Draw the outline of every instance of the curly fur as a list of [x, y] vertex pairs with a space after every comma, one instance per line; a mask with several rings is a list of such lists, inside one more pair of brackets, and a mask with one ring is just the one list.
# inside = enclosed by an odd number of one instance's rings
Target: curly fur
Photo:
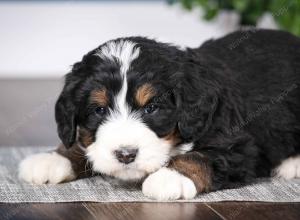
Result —
[[[232, 187], [250, 182], [253, 178], [271, 175], [273, 169], [285, 159], [300, 154], [300, 92], [298, 87], [300, 82], [300, 39], [286, 32], [266, 30], [252, 30], [235, 32], [217, 40], [209, 40], [198, 48], [181, 50], [174, 46], [141, 37], [132, 37], [113, 40], [116, 45], [120, 42], [134, 42], [131, 49], [138, 48], [140, 53], [132, 59], [127, 72], [127, 87], [126, 101], [132, 112], [162, 141], [166, 138], [176, 138], [169, 151], [164, 147], [165, 161], [173, 161], [171, 151], [186, 145], [192, 145], [185, 157], [178, 155], [174, 158], [193, 162], [190, 167], [186, 166], [184, 171], [200, 169], [205, 160], [205, 170], [210, 169], [207, 175], [210, 190]], [[103, 44], [83, 57], [82, 61], [75, 64], [71, 72], [67, 74], [64, 88], [56, 104], [56, 119], [58, 126], [58, 133], [66, 148], [81, 148], [84, 153], [89, 148], [84, 141], [83, 133], [89, 136], [89, 141], [97, 144], [101, 126], [108, 122], [107, 116], [100, 117], [94, 114], [94, 107], [89, 101], [90, 92], [105, 87], [107, 92], [110, 110], [116, 108], [116, 104], [112, 100], [122, 88], [122, 62], [116, 58], [107, 59], [96, 54], [107, 44]], [[143, 114], [144, 106], [139, 106], [134, 99], [137, 88], [150, 83], [156, 96], [150, 101], [160, 107], [152, 114]], [[246, 34], [250, 36], [243, 42], [238, 41]], [[151, 136], [144, 127], [146, 138]], [[69, 150], [65, 150], [63, 154], [68, 155]], [[154, 151], [160, 151], [158, 146]], [[230, 46], [237, 41], [234, 47]], [[72, 164], [77, 164], [76, 159]], [[127, 171], [126, 175], [132, 175]]]

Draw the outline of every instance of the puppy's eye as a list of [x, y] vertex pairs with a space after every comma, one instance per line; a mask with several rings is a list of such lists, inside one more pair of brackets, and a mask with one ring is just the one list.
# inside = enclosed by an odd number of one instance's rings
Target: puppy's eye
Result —
[[95, 109], [95, 113], [98, 115], [102, 116], [106, 114], [107, 110], [106, 107], [96, 107]]
[[151, 105], [147, 105], [144, 109], [144, 113], [146, 114], [150, 114], [154, 112], [158, 109], [158, 106], [154, 104], [149, 104]]

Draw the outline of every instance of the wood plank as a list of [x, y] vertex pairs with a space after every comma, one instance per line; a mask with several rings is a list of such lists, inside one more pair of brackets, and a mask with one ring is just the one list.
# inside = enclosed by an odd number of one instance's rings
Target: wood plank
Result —
[[175, 220], [179, 219], [192, 220], [206, 219], [211, 220], [217, 220], [224, 219], [228, 220], [241, 219], [245, 220], [252, 219], [272, 219], [296, 220], [300, 219], [300, 203], [268, 203], [246, 202], [231, 202], [209, 203], [86, 203], [36, 203], [8, 204], [0, 203], [0, 219], [3, 220], [28, 220], [69, 219], [75, 220], [80, 219], [88, 220], [91, 219], [97, 219], [106, 220], [110, 219], [123, 220], [147, 220], [151, 219], [160, 220]]
[[208, 219], [206, 220], [221, 219], [203, 203], [108, 203], [104, 204], [98, 203], [84, 203], [84, 205], [90, 212], [93, 215], [99, 219], [112, 219], [123, 220], [127, 219], [134, 220], [147, 220], [151, 219], [160, 220], [160, 219], [165, 220], [179, 220], [186, 219], [184, 220], [201, 219]]
[[215, 220], [220, 220], [221, 218], [217, 215], [204, 204], [202, 203], [58, 203], [54, 204], [0, 204], [0, 220], [13, 220], [26, 219], [31, 220], [70, 219], [74, 220], [81, 219], [87, 220], [88, 219], [97, 219], [106, 220], [110, 219], [123, 220], [150, 220], [148, 219], [163, 220], [179, 220], [183, 219], [188, 220], [200, 219]]
[[251, 202], [222, 202], [220, 203], [208, 203], [207, 206], [216, 213], [223, 217], [225, 219], [233, 220], [236, 219], [241, 219], [245, 220], [252, 219], [265, 219], [276, 220], [276, 219], [280, 220], [284, 219], [285, 220], [300, 220], [300, 203], [273, 203]]
[[31, 203], [25, 204], [27, 203], [17, 204], [5, 204], [1, 203], [0, 206], [0, 219], [3, 220], [49, 220], [55, 219], [59, 220], [68, 219], [95, 219], [84, 206], [80, 203]]

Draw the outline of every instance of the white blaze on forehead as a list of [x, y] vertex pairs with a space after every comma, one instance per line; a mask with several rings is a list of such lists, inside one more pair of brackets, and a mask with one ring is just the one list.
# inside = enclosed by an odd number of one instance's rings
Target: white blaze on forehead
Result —
[[121, 89], [118, 95], [115, 100], [119, 111], [120, 111], [121, 115], [128, 115], [128, 107], [126, 103], [126, 96], [128, 88], [127, 77], [127, 72], [130, 68], [131, 62], [139, 56], [140, 49], [136, 47], [136, 43], [132, 42], [128, 40], [121, 40], [119, 41], [111, 41], [109, 42], [100, 49], [96, 54], [103, 59], [107, 59], [112, 60], [112, 61], [117, 60], [120, 65], [120, 73], [123, 79], [123, 81]]
[[129, 68], [132, 61], [138, 57], [140, 50], [140, 49], [136, 47], [136, 43], [132, 42], [128, 40], [121, 40], [119, 41], [112, 41], [108, 42], [97, 51], [96, 54], [103, 59], [107, 59], [112, 60], [117, 59], [121, 66], [121, 74], [127, 75], [126, 74], [126, 73]]

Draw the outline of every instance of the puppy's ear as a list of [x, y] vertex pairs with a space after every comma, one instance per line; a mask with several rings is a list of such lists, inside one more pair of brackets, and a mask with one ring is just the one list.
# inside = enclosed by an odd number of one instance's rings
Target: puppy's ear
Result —
[[71, 147], [74, 143], [76, 139], [76, 131], [77, 127], [75, 115], [75, 111], [76, 111], [75, 107], [72, 102], [71, 103], [70, 97], [66, 97], [62, 94], [61, 94], [56, 104], [55, 109], [55, 115], [57, 126], [58, 134], [61, 140], [65, 146], [67, 148]]
[[67, 75], [67, 76], [65, 85], [62, 92], [59, 97], [56, 103], [55, 108], [55, 117], [57, 125], [58, 134], [61, 140], [65, 146], [66, 148], [70, 148], [74, 143], [76, 139], [77, 128], [77, 124], [76, 119], [77, 109], [74, 103], [74, 98], [72, 98], [72, 94], [73, 88], [72, 83], [70, 79], [70, 74]]
[[181, 108], [180, 119], [178, 123], [178, 129], [184, 139], [188, 141], [192, 141], [201, 137], [209, 128], [212, 122], [214, 114], [217, 108], [218, 104], [218, 96], [209, 96], [207, 97], [195, 97], [194, 103], [182, 101], [183, 107]]
[[206, 69], [200, 68], [191, 68], [193, 65], [190, 64], [187, 73], [183, 74], [183, 78], [181, 79], [180, 88], [176, 89], [178, 90], [179, 98], [177, 98], [179, 104], [178, 105], [179, 112], [178, 129], [180, 133], [184, 140], [189, 142], [199, 138], [208, 130], [212, 123], [213, 117], [215, 113], [218, 106], [219, 98], [217, 90], [215, 89], [219, 87], [212, 82], [214, 81], [209, 79], [205, 76], [208, 74]]

